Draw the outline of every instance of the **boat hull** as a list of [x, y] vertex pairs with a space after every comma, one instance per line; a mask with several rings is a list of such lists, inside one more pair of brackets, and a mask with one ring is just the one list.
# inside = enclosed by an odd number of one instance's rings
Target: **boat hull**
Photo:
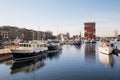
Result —
[[0, 49], [0, 55], [6, 54], [10, 54], [11, 52], [11, 50], [9, 49]]
[[80, 42], [74, 42], [73, 45], [79, 45], [83, 44], [79, 41]]
[[55, 53], [63, 49], [62, 48], [61, 46], [54, 46], [50, 45], [52, 46], [48, 46], [48, 53]]
[[113, 52], [114, 48], [112, 47], [98, 47], [98, 51], [105, 54], [111, 54]]
[[40, 51], [42, 52], [38, 52], [26, 53], [12, 53], [14, 60], [18, 61], [23, 60], [28, 60], [33, 59], [38, 57], [42, 57], [46, 55], [47, 51]]

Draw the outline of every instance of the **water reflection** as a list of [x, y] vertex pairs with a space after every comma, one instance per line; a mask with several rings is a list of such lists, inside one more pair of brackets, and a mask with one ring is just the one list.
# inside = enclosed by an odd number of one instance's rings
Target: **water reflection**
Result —
[[10, 59], [0, 60], [0, 64], [11, 65], [15, 62], [14, 61], [11, 57]]
[[96, 48], [96, 44], [85, 44], [85, 61], [90, 62], [95, 62], [96, 56], [95, 58]]
[[12, 54], [3, 54], [1, 55], [0, 53], [0, 63], [1, 63], [8, 60], [13, 58]]
[[113, 57], [113, 55], [107, 55], [99, 52], [98, 55], [99, 53], [99, 61], [100, 63], [105, 65], [106, 67], [110, 66], [112, 69], [114, 67], [115, 61]]
[[81, 45], [75, 45], [76, 50], [80, 50], [81, 49]]
[[47, 57], [51, 60], [54, 58], [55, 59], [59, 59], [60, 55], [62, 52], [62, 50], [58, 51], [60, 52], [54, 53], [49, 53]]
[[46, 59], [41, 58], [43, 59], [39, 58], [41, 59], [37, 59], [28, 61], [18, 62], [14, 62], [11, 67], [10, 74], [14, 74], [19, 72], [23, 72], [28, 73], [32, 72], [41, 68], [44, 66], [45, 66], [44, 60]]

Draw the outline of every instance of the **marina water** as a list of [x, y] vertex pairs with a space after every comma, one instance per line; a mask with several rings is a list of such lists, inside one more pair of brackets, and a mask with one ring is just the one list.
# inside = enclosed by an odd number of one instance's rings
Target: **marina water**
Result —
[[[120, 57], [116, 55], [112, 54], [113, 55], [106, 55], [98, 52], [97, 49], [98, 44], [96, 43], [92, 44], [82, 44], [81, 46], [69, 45], [63, 45], [62, 48], [63, 48], [60, 52], [52, 54], [52, 53], [45, 57], [41, 59], [35, 59], [30, 61], [22, 62], [14, 62], [12, 59], [8, 60], [0, 61], [0, 80], [120, 80], [120, 75], [119, 77], [120, 69]], [[116, 44], [120, 50], [120, 42], [119, 42], [116, 43]]]

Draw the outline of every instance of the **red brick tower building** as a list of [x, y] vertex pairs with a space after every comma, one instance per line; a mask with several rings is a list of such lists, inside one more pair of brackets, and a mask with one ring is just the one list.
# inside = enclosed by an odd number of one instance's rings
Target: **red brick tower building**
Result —
[[84, 25], [84, 31], [85, 29], [84, 37], [88, 39], [95, 39], [96, 38], [95, 31], [96, 33], [95, 26], [95, 22], [85, 22]]

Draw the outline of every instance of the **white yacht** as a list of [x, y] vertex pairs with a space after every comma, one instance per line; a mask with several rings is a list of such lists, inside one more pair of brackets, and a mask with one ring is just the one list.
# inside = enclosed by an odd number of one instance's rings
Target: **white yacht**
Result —
[[111, 54], [115, 48], [113, 44], [108, 41], [104, 40], [100, 40], [98, 46], [98, 50], [99, 52], [107, 54]]

